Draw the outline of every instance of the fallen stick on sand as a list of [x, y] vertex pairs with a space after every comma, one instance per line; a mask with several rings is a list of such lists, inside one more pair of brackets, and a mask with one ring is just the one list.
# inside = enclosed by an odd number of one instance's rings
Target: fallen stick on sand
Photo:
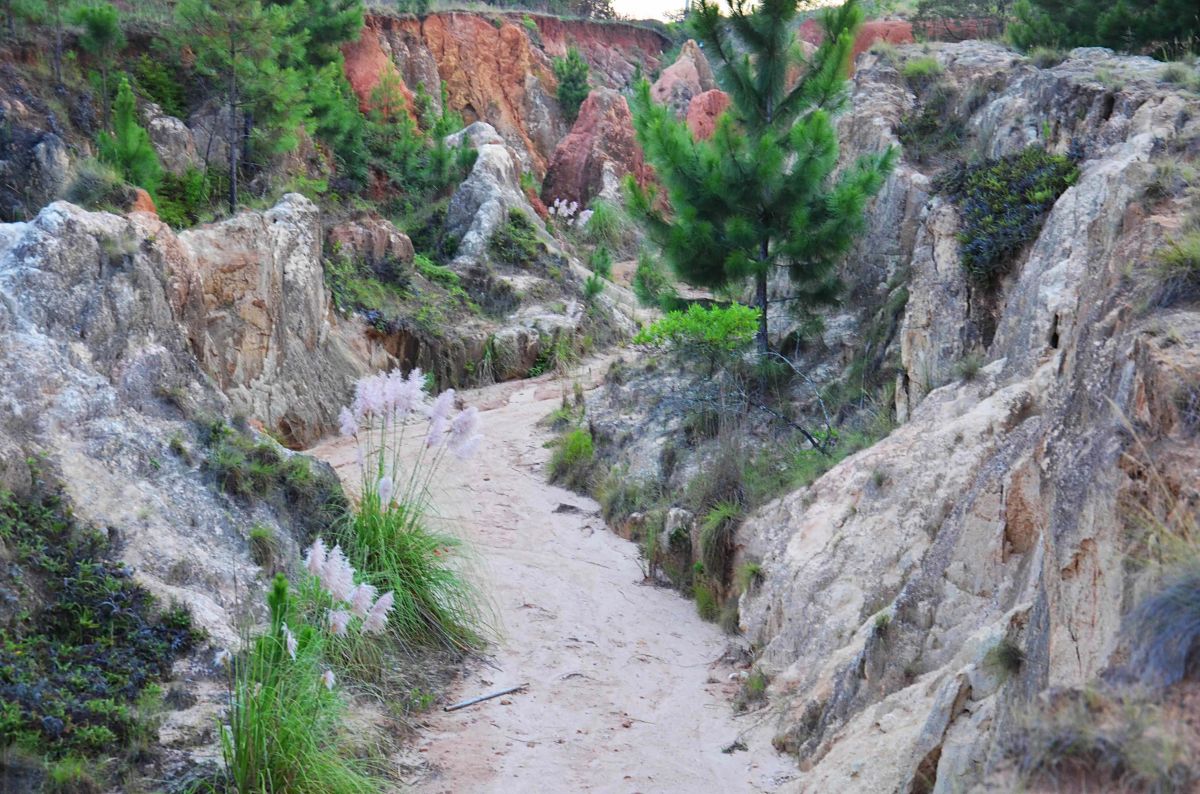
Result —
[[528, 687], [528, 683], [524, 683], [519, 685], [484, 695], [469, 699], [444, 707], [445, 712], [455, 711], [469, 706], [505, 695], [523, 690]]

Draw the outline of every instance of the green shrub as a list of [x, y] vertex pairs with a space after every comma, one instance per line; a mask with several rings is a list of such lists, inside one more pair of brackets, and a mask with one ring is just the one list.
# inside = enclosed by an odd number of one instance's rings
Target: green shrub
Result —
[[589, 94], [589, 66], [576, 47], [570, 46], [565, 58], [556, 58], [553, 63], [553, 70], [558, 81], [557, 97], [567, 123], [574, 123], [582, 104]]
[[604, 281], [598, 274], [594, 273], [587, 277], [584, 283], [584, 298], [589, 303], [594, 302], [605, 289]]
[[919, 112], [903, 117], [897, 129], [897, 135], [909, 156], [918, 163], [929, 163], [934, 161], [935, 157], [959, 149], [966, 134], [966, 122], [954, 109], [952, 91], [941, 85], [936, 85], [926, 93]]
[[595, 457], [594, 443], [590, 433], [587, 429], [574, 429], [566, 434], [557, 441], [548, 469], [551, 482], [560, 482], [573, 490], [584, 492], [589, 488]]
[[509, 211], [506, 223], [496, 230], [489, 242], [489, 252], [495, 261], [512, 268], [525, 269], [534, 265], [546, 250], [546, 246], [540, 239], [533, 221], [522, 210], [513, 208]]
[[211, 209], [213, 196], [219, 193], [214, 186], [209, 174], [191, 167], [183, 174], [178, 176], [164, 171], [156, 200], [156, 205], [160, 219], [173, 228], [178, 229], [188, 228], [200, 222], [204, 214]]
[[68, 756], [47, 765], [45, 782], [42, 789], [43, 794], [100, 794], [104, 789], [93, 775], [94, 763], [77, 756]]
[[1046, 216], [1058, 198], [1078, 177], [1078, 168], [1066, 157], [1049, 153], [1039, 147], [1031, 147], [1018, 154], [993, 161], [958, 166], [935, 180], [934, 190], [952, 199], [962, 213], [963, 227], [959, 240], [963, 266], [977, 283], [992, 284], [1006, 273], [1015, 254], [1039, 232]]
[[902, 76], [911, 83], [921, 84], [942, 74], [942, 68], [936, 59], [931, 56], [922, 56], [907, 61], [901, 69]]
[[706, 582], [697, 580], [693, 585], [693, 597], [695, 601], [698, 615], [707, 622], [716, 622], [720, 615], [720, 608], [717, 595], [713, 587]]
[[162, 169], [156, 152], [145, 129], [141, 127], [138, 119], [135, 99], [127, 78], [121, 77], [113, 112], [113, 133], [101, 133], [98, 142], [99, 158], [113, 167], [130, 183], [143, 188], [155, 196], [162, 179]]
[[588, 219], [585, 228], [588, 238], [598, 245], [602, 245], [614, 249], [619, 249], [623, 242], [625, 236], [623, 227], [626, 221], [619, 208], [608, 202], [597, 198], [591, 204], [589, 208], [592, 214]]
[[[0, 578], [7, 593], [24, 593], [30, 602], [27, 616], [5, 632], [0, 647], [0, 748], [17, 744], [49, 757], [115, 755], [139, 734], [137, 704], [142, 693], [154, 682], [169, 679], [176, 658], [190, 650], [200, 638], [186, 609], [174, 606], [160, 612], [154, 598], [131, 578], [126, 567], [115, 560], [107, 535], [78, 525], [55, 496], [22, 501], [0, 492], [0, 545], [11, 555]], [[70, 762], [63, 765], [63, 775], [73, 768]]]
[[1200, 230], [1192, 230], [1169, 243], [1157, 253], [1155, 273], [1160, 285], [1158, 300], [1160, 305], [1167, 306], [1200, 298]]
[[1052, 47], [1042, 46], [1037, 46], [1029, 51], [1028, 56], [1031, 62], [1039, 68], [1045, 69], [1052, 68], [1060, 64], [1067, 59], [1066, 53], [1060, 49]]
[[697, 354], [713, 362], [726, 356], [748, 349], [758, 330], [759, 313], [757, 309], [734, 303], [726, 307], [707, 308], [695, 303], [685, 311], [673, 311], [640, 332], [632, 339], [635, 344], [670, 347], [685, 354]]
[[665, 272], [660, 262], [644, 251], [639, 257], [638, 263], [632, 283], [633, 291], [641, 304], [648, 307], [661, 308], [665, 311], [670, 311], [678, 308], [679, 300], [677, 291]]
[[611, 281], [613, 260], [612, 254], [606, 246], [600, 245], [592, 251], [589, 260], [589, 267], [594, 273], [604, 279]]
[[178, 64], [166, 60], [160, 52], [154, 57], [143, 53], [133, 64], [133, 73], [134, 81], [141, 94], [160, 106], [161, 110], [168, 115], [181, 118], [186, 115], [185, 92], [178, 76]]

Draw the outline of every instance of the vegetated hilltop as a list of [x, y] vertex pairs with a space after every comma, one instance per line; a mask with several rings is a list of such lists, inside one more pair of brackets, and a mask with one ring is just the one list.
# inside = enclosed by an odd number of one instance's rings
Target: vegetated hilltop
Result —
[[[766, 376], [782, 412], [771, 418], [746, 399], [763, 373], [715, 380], [709, 361], [662, 354], [613, 368], [607, 390], [589, 401], [582, 439], [592, 441], [565, 475], [594, 491], [617, 528], [644, 543], [650, 573], [693, 593], [700, 611], [747, 638], [755, 667], [745, 702], [768, 698], [778, 718], [776, 745], [802, 764], [797, 791], [952, 791], [1067, 784], [1181, 791], [1195, 778], [1197, 740], [1178, 715], [1191, 690], [1180, 683], [1194, 636], [1180, 588], [1195, 566], [1200, 328], [1195, 155], [1200, 144], [1200, 100], [1176, 65], [1082, 48], [1041, 66], [995, 43], [966, 43], [877, 48], [858, 59], [851, 110], [839, 121], [842, 162], [893, 143], [904, 156], [873, 205], [866, 233], [841, 269], [849, 293], [843, 309], [817, 317], [777, 309], [773, 331], [793, 363]], [[832, 450], [824, 457], [791, 431], [803, 423]], [[772, 294], [789, 296], [782, 279]]]

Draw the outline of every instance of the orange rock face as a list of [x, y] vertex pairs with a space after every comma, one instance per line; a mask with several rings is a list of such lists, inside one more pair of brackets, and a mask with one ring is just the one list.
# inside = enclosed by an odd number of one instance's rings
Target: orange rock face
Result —
[[394, 62], [382, 45], [381, 28], [390, 20], [374, 17], [368, 19], [361, 33], [359, 40], [343, 46], [344, 68], [348, 80], [359, 101], [361, 111], [366, 114], [371, 109], [371, 94], [387, 75], [397, 78], [404, 94], [407, 107], [411, 110], [413, 102], [413, 94], [405, 84]]
[[710, 65], [694, 40], [688, 40], [684, 45], [677, 60], [662, 73], [651, 89], [651, 95], [655, 102], [668, 105], [679, 116], [685, 115], [693, 98], [717, 87]]
[[136, 188], [133, 202], [129, 209], [129, 212], [143, 212], [157, 215], [157, 211], [156, 206], [152, 198], [147, 191], [141, 188]]
[[643, 185], [650, 177], [642, 152], [636, 141], [631, 112], [624, 96], [612, 89], [594, 89], [581, 107], [578, 119], [571, 132], [557, 147], [543, 186], [542, 198], [548, 205], [559, 199], [584, 206], [608, 186], [615, 188], [626, 174], [633, 174]]
[[[856, 36], [851, 58], [852, 66], [855, 59], [877, 42], [882, 41], [894, 44], [914, 43], [912, 23], [900, 20], [890, 20], [884, 21], [876, 20], [864, 23]], [[799, 27], [799, 35], [802, 40], [814, 45], [819, 45], [823, 38], [823, 31], [818, 21], [810, 18]]]
[[423, 20], [369, 15], [360, 40], [344, 47], [347, 77], [364, 107], [384, 74], [392, 73], [401, 79], [410, 98], [421, 84], [436, 108], [440, 109], [440, 88], [444, 82], [450, 108], [462, 114], [467, 124], [482, 120], [492, 125], [517, 154], [523, 168], [543, 177], [559, 141], [569, 132], [556, 99], [557, 82], [553, 72], [553, 58], [564, 56], [570, 46], [576, 47], [590, 64], [592, 85], [619, 88], [629, 84], [639, 65], [647, 72], [656, 70], [667, 40], [657, 32], [637, 27], [529, 15], [537, 24], [536, 32], [525, 29], [523, 14], [508, 15], [498, 27], [488, 18], [462, 11], [427, 15]]
[[726, 93], [718, 89], [714, 89], [695, 96], [691, 101], [688, 108], [686, 119], [689, 128], [696, 140], [703, 140], [709, 138], [715, 130], [716, 120], [730, 104], [730, 99]]

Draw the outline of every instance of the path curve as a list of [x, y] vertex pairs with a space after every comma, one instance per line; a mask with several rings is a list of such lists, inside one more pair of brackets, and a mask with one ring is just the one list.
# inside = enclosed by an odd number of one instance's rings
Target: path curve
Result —
[[[457, 700], [528, 681], [529, 690], [452, 713], [436, 711], [425, 720], [414, 753], [423, 760], [424, 771], [413, 787], [418, 792], [770, 792], [795, 775], [795, 766], [772, 750], [764, 725], [741, 738], [749, 749], [729, 754], [721, 752], [752, 727], [755, 716], [734, 717], [729, 702], [738, 689], [730, 668], [717, 662], [729, 642], [716, 626], [699, 620], [694, 605], [676, 592], [643, 584], [636, 546], [607, 531], [594, 501], [545, 483], [551, 433], [537, 424], [561, 401], [562, 384], [545, 378], [462, 393], [465, 403], [480, 408], [486, 442], [472, 462], [445, 464], [434, 501], [481, 558], [478, 571], [497, 611], [502, 636], [491, 649], [493, 666], [476, 666], [447, 700]], [[338, 439], [312, 451], [332, 464], [352, 491], [357, 491], [354, 447]], [[599, 361], [578, 374], [585, 386], [595, 388], [605, 365]]]

